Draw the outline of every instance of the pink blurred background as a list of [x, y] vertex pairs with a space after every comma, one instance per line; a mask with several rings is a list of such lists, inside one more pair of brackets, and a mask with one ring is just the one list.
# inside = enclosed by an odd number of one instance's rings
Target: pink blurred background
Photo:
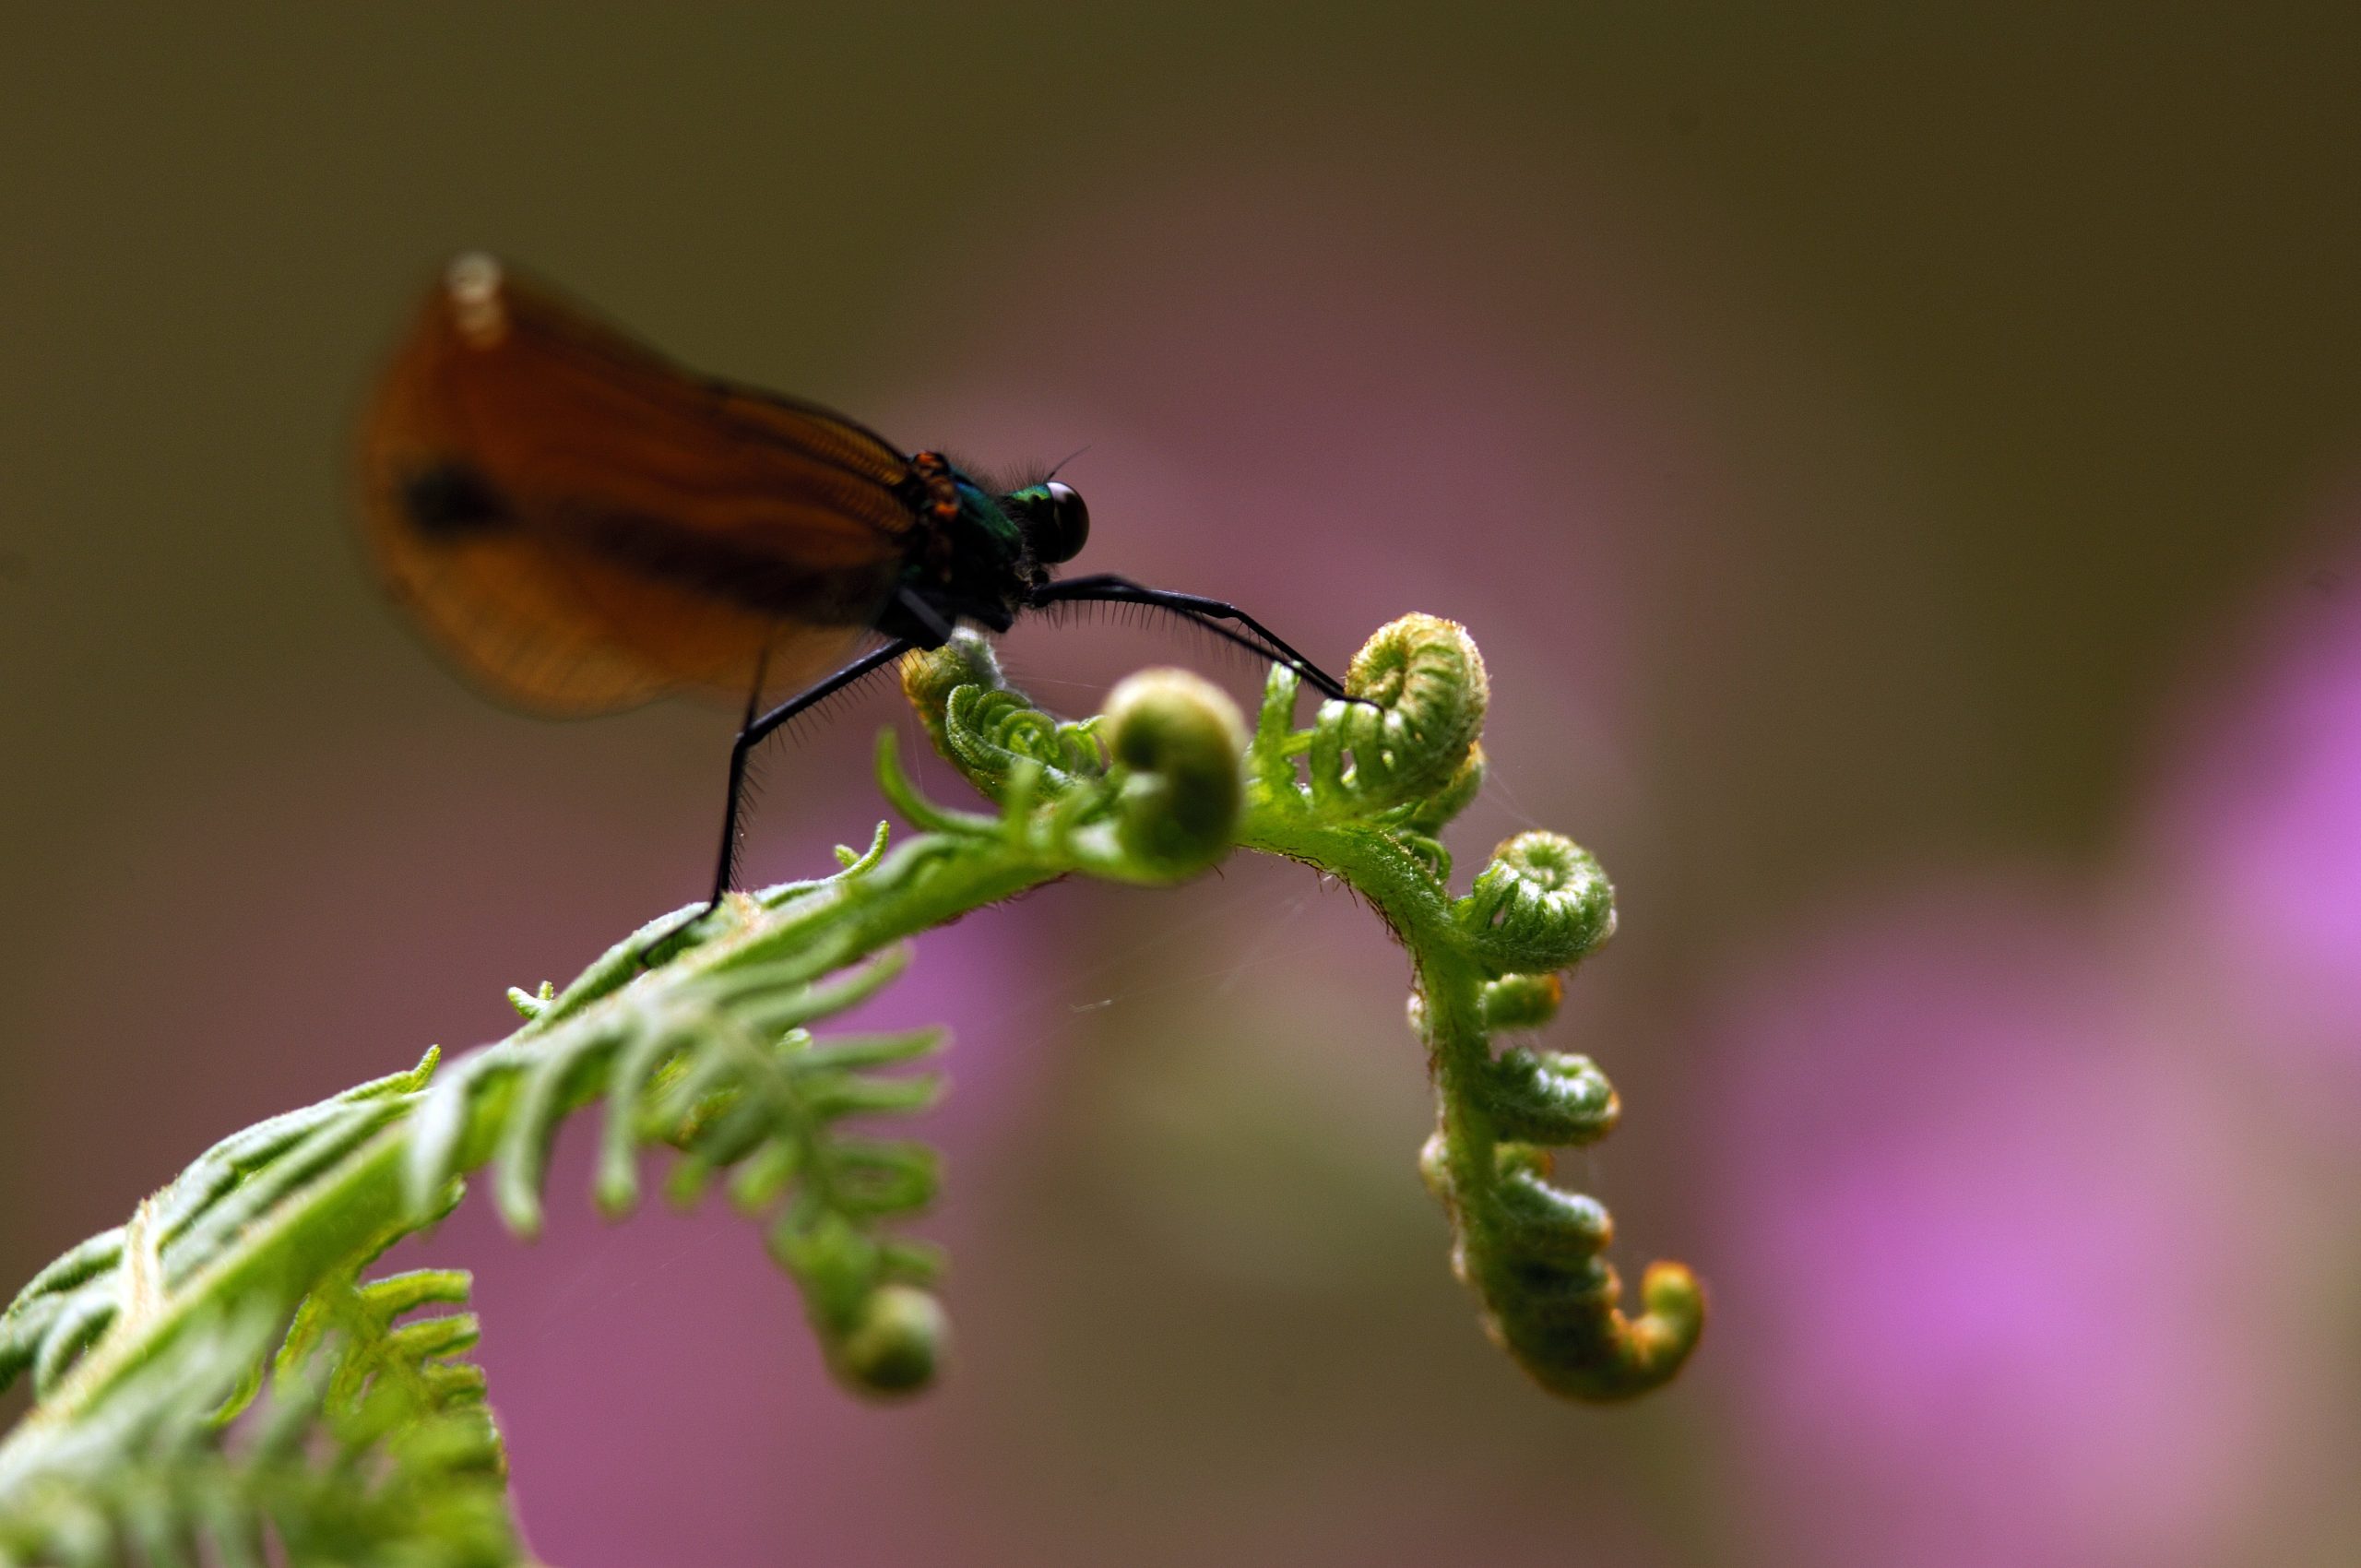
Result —
[[[1714, 1324], [1677, 1385], [1612, 1411], [1553, 1405], [1481, 1340], [1412, 1162], [1431, 1115], [1395, 951], [1365, 913], [1292, 866], [1244, 861], [1172, 893], [1064, 885], [930, 936], [878, 1017], [952, 1026], [948, 1196], [923, 1229], [952, 1245], [955, 1364], [924, 1402], [879, 1410], [836, 1391], [753, 1230], [713, 1210], [599, 1223], [568, 1142], [550, 1234], [528, 1248], [470, 1207], [416, 1254], [476, 1269], [492, 1384], [534, 1548], [562, 1564], [1405, 1563], [1496, 1557], [1617, 1565], [2341, 1563], [2361, 1558], [2361, 23], [2290, 6], [2199, 26], [2103, 10], [1565, 11], [1552, 20], [1199, 6], [1161, 18], [1048, 3], [977, 18], [908, 6], [827, 16], [694, 8], [10, 16], [0, 23], [0, 949], [15, 960], [0, 1050], [0, 1276], [19, 1280], [241, 1123], [507, 1028], [503, 987], [568, 976], [609, 940], [698, 890], [730, 718], [686, 704], [570, 726], [517, 719], [475, 698], [381, 604], [350, 542], [349, 429], [386, 339], [446, 252], [481, 244], [528, 261], [694, 364], [836, 402], [905, 441], [1003, 466], [1063, 457], [1095, 515], [1089, 566], [1239, 599], [1328, 663], [1406, 609], [1465, 620], [1491, 663], [1493, 788], [1453, 833], [1464, 864], [1527, 824], [1573, 833], [1617, 878], [1623, 921], [1547, 1039], [1598, 1057], [1624, 1096], [1624, 1128], [1570, 1171], [1615, 1209], [1625, 1265], [1678, 1255], [1707, 1279]], [[749, 874], [805, 875], [883, 814], [865, 758], [898, 704], [882, 686], [770, 754]], [[1126, 670], [1179, 659], [1251, 692], [1256, 671], [1169, 627], [1025, 628], [1005, 657], [1038, 697], [1081, 714]]]

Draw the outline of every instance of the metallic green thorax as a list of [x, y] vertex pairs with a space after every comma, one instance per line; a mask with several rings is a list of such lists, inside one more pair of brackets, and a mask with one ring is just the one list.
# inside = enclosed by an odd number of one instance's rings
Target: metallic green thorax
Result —
[[1049, 485], [1042, 482], [996, 495], [954, 467], [949, 471], [956, 510], [940, 520], [923, 510], [895, 596], [877, 619], [879, 629], [931, 645], [939, 640], [904, 600], [914, 596], [945, 624], [967, 619], [995, 631], [1006, 631], [1034, 588], [1049, 581], [1049, 570], [1034, 545], [1054, 503]]

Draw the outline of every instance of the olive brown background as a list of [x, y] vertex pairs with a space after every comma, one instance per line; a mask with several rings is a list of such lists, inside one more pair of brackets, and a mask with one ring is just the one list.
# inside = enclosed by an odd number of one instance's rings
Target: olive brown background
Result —
[[[504, 713], [457, 681], [375, 594], [352, 529], [350, 435], [374, 366], [445, 255], [479, 245], [526, 261], [691, 363], [839, 405], [899, 439], [1005, 466], [1062, 458], [1094, 510], [1087, 566], [1238, 599], [1325, 663], [1411, 608], [1466, 621], [1491, 660], [1496, 785], [1453, 838], [1464, 865], [1527, 823], [1572, 832], [1618, 879], [1622, 934], [1580, 975], [1548, 1044], [1596, 1055], [1624, 1096], [1624, 1128], [1570, 1171], [1614, 1208], [1624, 1267], [1675, 1254], [1704, 1276], [1716, 1317], [1680, 1382], [1629, 1408], [1554, 1406], [1481, 1341], [1412, 1161], [1430, 1116], [1396, 954], [1368, 915], [1297, 867], [1245, 863], [1172, 893], [1063, 885], [929, 937], [885, 1014], [954, 1028], [945, 1204], [956, 1361], [927, 1401], [873, 1409], [833, 1388], [754, 1230], [710, 1210], [604, 1227], [569, 1201], [530, 1248], [467, 1210], [421, 1253], [475, 1269], [520, 1510], [537, 1551], [564, 1564], [1536, 1561], [1624, 1564], [2341, 1562], [2361, 1549], [2348, 1478], [2361, 1430], [2353, 1154], [2361, 1120], [2361, 21], [2343, 7], [1038, 6], [11, 8], [0, 35], [0, 1276], [19, 1280], [237, 1125], [504, 1028], [503, 987], [556, 978], [700, 887], [730, 718], [688, 703], [566, 725]], [[883, 684], [768, 754], [750, 873], [800, 875], [876, 820], [870, 740], [904, 715]], [[1169, 626], [1107, 621], [1012, 636], [1016, 677], [1074, 713], [1127, 669], [1179, 659], [1251, 693], [1257, 671]]]

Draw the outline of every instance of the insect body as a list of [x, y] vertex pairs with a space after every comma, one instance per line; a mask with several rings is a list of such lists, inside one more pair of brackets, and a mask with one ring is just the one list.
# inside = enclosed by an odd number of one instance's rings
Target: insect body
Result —
[[[917, 648], [940, 646], [961, 621], [1004, 632], [1025, 612], [1064, 601], [1126, 601], [1168, 610], [1295, 670], [1326, 695], [1343, 696], [1341, 685], [1233, 605], [1101, 576], [1052, 579], [1087, 540], [1088, 512], [1073, 488], [1050, 480], [995, 493], [937, 453], [906, 454], [867, 428], [814, 405], [698, 375], [670, 362], [483, 255], [456, 260], [425, 303], [387, 372], [363, 433], [364, 510], [373, 553], [392, 591], [478, 682], [518, 706], [555, 715], [612, 711], [682, 688], [745, 696], [745, 716], [733, 751], [712, 904], [730, 885], [746, 758], [756, 742], [817, 702]], [[865, 637], [883, 643], [846, 661]]]

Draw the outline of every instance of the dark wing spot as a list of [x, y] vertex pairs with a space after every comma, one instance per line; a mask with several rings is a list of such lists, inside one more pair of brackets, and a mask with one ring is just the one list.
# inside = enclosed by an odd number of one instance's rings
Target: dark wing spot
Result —
[[732, 540], [681, 528], [659, 517], [626, 513], [575, 511], [568, 515], [568, 535], [612, 564], [634, 573], [762, 614], [817, 625], [867, 624], [892, 585], [894, 565], [888, 561], [849, 569], [813, 569]]
[[403, 510], [419, 534], [433, 540], [456, 540], [499, 531], [512, 526], [515, 520], [503, 497], [479, 471], [463, 462], [449, 461], [413, 470], [400, 482]]

